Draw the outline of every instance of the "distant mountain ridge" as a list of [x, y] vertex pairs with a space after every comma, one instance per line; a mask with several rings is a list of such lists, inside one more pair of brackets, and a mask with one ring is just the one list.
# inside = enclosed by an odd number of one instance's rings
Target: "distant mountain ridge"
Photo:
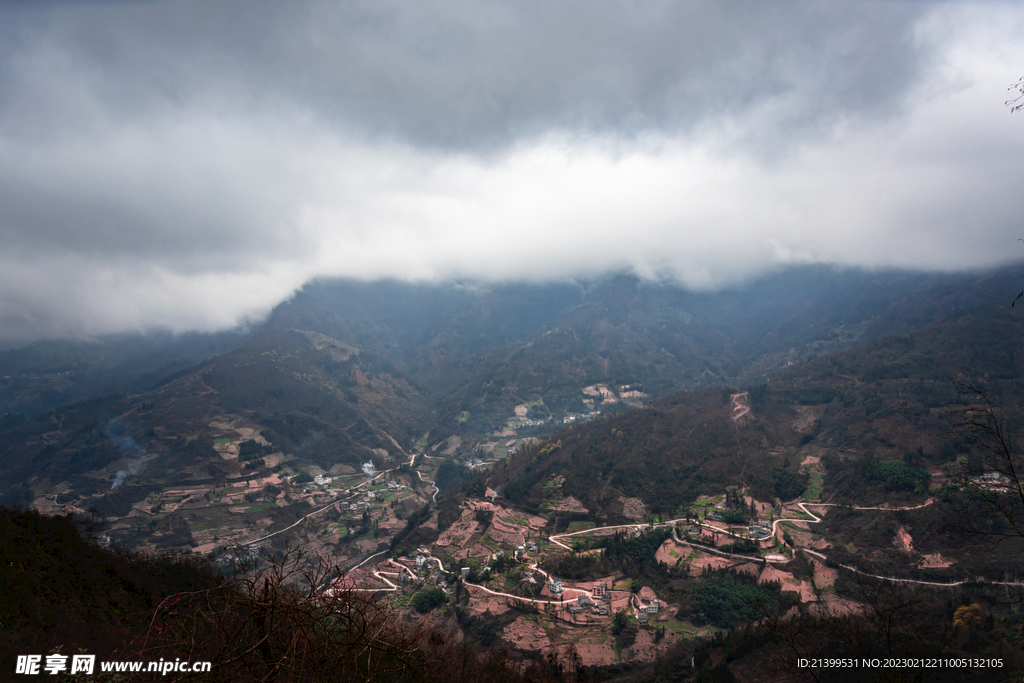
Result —
[[[276, 311], [266, 325], [319, 330], [388, 360], [436, 401], [440, 429], [455, 432], [496, 428], [516, 404], [543, 401], [549, 412], [583, 411], [581, 387], [602, 383], [612, 386], [640, 385], [649, 397], [663, 396], [675, 390], [720, 384], [747, 384], [765, 379], [793, 361], [805, 360], [887, 335], [907, 332], [938, 321], [945, 310], [1005, 299], [1024, 275], [1021, 267], [980, 274], [934, 274], [897, 271], [870, 272], [814, 266], [787, 269], [732, 289], [715, 292], [693, 292], [673, 285], [648, 283], [624, 274], [592, 282], [539, 285], [514, 284], [477, 288], [443, 285], [370, 284], [341, 281], [313, 283]], [[468, 412], [472, 418], [457, 423], [453, 418]]]
[[[112, 505], [123, 513], [150, 487], [238, 478], [242, 462], [222, 457], [214, 447], [235, 435], [235, 426], [261, 436], [294, 467], [394, 467], [427, 446], [468, 462], [478, 443], [505, 443], [506, 423], [516, 415], [540, 425], [525, 433], [546, 434], [567, 415], [598, 410], [607, 412], [663, 397], [682, 389], [761, 384], [789, 365], [936, 321], [952, 309], [1007, 298], [1024, 278], [1024, 267], [979, 274], [934, 274], [800, 267], [776, 273], [731, 290], [698, 293], [621, 274], [586, 283], [477, 285], [336, 281], [312, 282], [245, 336], [232, 338], [237, 347], [192, 366], [197, 354], [163, 346], [178, 372], [162, 380], [138, 371], [123, 373], [123, 392], [37, 415], [9, 409], [0, 426], [0, 501], [27, 503], [63, 490], [69, 503]], [[160, 474], [144, 468], [129, 486], [110, 494], [110, 476], [125, 457], [109, 434], [112, 422], [150, 456], [163, 458]], [[14, 351], [2, 356], [10, 372], [30, 367], [39, 376], [68, 372], [67, 357], [58, 354], [49, 362], [36, 351]], [[7, 406], [18, 406], [17, 383], [32, 379], [14, 374], [8, 382]], [[99, 361], [84, 352], [84, 366]], [[100, 350], [118, 349], [109, 340]]]

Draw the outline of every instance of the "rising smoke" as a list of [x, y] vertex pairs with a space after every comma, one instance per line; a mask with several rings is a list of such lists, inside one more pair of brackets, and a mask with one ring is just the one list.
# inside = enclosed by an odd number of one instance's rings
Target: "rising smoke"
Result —
[[111, 488], [113, 490], [120, 486], [128, 476], [135, 476], [143, 469], [145, 464], [143, 458], [146, 451], [131, 436], [123, 436], [119, 433], [123, 430], [123, 425], [115, 419], [108, 422], [106, 429], [107, 435], [114, 443], [116, 448], [123, 454], [135, 457], [135, 461], [126, 468], [116, 472]]

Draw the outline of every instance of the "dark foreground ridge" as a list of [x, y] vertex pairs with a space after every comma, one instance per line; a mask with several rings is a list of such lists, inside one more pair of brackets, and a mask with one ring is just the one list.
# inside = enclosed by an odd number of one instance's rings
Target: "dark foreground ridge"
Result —
[[[220, 575], [196, 558], [180, 555], [153, 557], [103, 548], [90, 541], [89, 521], [0, 508], [0, 545], [5, 589], [0, 605], [0, 665], [10, 678], [17, 655], [85, 652], [103, 660], [167, 660], [211, 661], [209, 674], [96, 674], [92, 680], [308, 681], [490, 681], [669, 681], [802, 680], [839, 681], [972, 681], [1019, 680], [1024, 663], [1021, 653], [1021, 618], [993, 616], [978, 604], [990, 601], [991, 588], [971, 585], [952, 593], [866, 581], [857, 583], [866, 610], [839, 617], [804, 614], [788, 619], [772, 610], [741, 630], [720, 631], [713, 638], [680, 643], [655, 664], [584, 669], [572, 646], [529, 658], [509, 649], [485, 649], [428, 619], [396, 613], [375, 594], [352, 590], [329, 562], [312, 562], [296, 553], [237, 568], [230, 576]], [[701, 596], [708, 601], [735, 599], [749, 581], [726, 574], [708, 579], [720, 592]], [[842, 668], [800, 669], [801, 660], [844, 659], [857, 664]], [[895, 657], [918, 662], [893, 669], [871, 663]], [[617, 638], [627, 641], [636, 637], [636, 626], [622, 621]], [[931, 668], [926, 661], [938, 658], [951, 665]], [[743, 608], [756, 613], [760, 606], [752, 603]]]
[[[178, 554], [153, 557], [117, 549], [107, 550], [90, 541], [88, 522], [65, 516], [46, 517], [35, 512], [0, 508], [0, 549], [5, 565], [0, 572], [5, 588], [0, 605], [0, 667], [7, 678], [30, 680], [31, 676], [14, 676], [17, 655], [88, 653], [103, 661], [211, 661], [210, 673], [154, 675], [161, 680], [246, 681], [487, 681], [506, 682], [559, 680], [562, 672], [557, 660], [526, 661], [506, 649], [482, 652], [450, 631], [400, 616], [373, 594], [348, 590], [329, 561], [310, 564], [299, 553], [262, 560], [224, 577], [198, 557]], [[91, 680], [137, 680], [98, 672]]]

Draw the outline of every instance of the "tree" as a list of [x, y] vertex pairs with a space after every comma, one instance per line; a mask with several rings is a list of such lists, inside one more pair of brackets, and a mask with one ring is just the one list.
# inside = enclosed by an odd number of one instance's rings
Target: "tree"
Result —
[[611, 627], [611, 633], [616, 636], [620, 635], [627, 625], [628, 624], [628, 620], [624, 612], [620, 611], [613, 616]]
[[[781, 646], [779, 651], [770, 655], [762, 665], [766, 671], [782, 676], [791, 673], [793, 658], [870, 658], [956, 655], [957, 651], [950, 652], [952, 629], [946, 627], [946, 609], [922, 586], [886, 582], [854, 575], [852, 588], [862, 609], [858, 612], [835, 615], [824, 615], [805, 612], [788, 619], [778, 611], [765, 612], [762, 623]], [[866, 681], [920, 681], [920, 672], [908, 669], [901, 671], [864, 669], [854, 679]], [[837, 680], [827, 670], [808, 667], [801, 672], [815, 681]]]
[[970, 535], [987, 539], [997, 544], [1010, 539], [1024, 539], [1024, 457], [1014, 452], [1011, 425], [1008, 420], [1000, 418], [984, 387], [958, 382], [961, 405], [953, 410], [958, 419], [954, 428], [956, 434], [974, 447], [971, 457], [961, 465], [956, 481], [960, 489], [982, 504], [983, 518], [959, 526], [958, 530]]
[[978, 603], [973, 603], [957, 608], [954, 614], [953, 626], [959, 629], [966, 629], [977, 628], [983, 621], [986, 615], [981, 607]]
[[441, 667], [448, 644], [433, 652], [422, 630], [403, 628], [386, 609], [381, 608], [372, 593], [354, 591], [340, 575], [338, 568], [325, 559], [310, 565], [300, 551], [288, 551], [282, 560], [266, 556], [267, 568], [258, 570], [253, 564], [237, 567], [235, 575], [214, 589], [177, 594], [166, 599], [154, 610], [150, 626], [128, 650], [151, 659], [177, 657], [218, 662], [210, 680], [236, 681], [277, 680], [359, 680], [398, 679], [411, 667]]
[[415, 610], [421, 613], [426, 613], [446, 602], [446, 597], [444, 593], [441, 589], [436, 588], [422, 591], [414, 597], [411, 604]]

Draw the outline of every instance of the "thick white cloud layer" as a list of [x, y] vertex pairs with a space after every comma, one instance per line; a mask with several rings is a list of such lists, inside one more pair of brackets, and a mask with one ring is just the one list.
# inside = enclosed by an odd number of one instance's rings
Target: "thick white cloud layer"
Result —
[[579, 23], [570, 4], [529, 13], [516, 4], [436, 3], [419, 19], [391, 6], [297, 4], [289, 11], [267, 6], [265, 16], [213, 15], [190, 3], [53, 4], [33, 11], [9, 10], [0, 81], [0, 338], [8, 341], [153, 328], [214, 330], [260, 316], [310, 278], [324, 276], [551, 280], [623, 269], [700, 288], [722, 286], [788, 263], [816, 262], [935, 269], [973, 268], [1020, 260], [1024, 230], [1017, 201], [1024, 170], [1024, 118], [1003, 106], [1009, 84], [1024, 73], [1024, 11], [1019, 4], [838, 3], [828, 14], [819, 5], [753, 3], [746, 41], [714, 3], [638, 4], [629, 14]]

